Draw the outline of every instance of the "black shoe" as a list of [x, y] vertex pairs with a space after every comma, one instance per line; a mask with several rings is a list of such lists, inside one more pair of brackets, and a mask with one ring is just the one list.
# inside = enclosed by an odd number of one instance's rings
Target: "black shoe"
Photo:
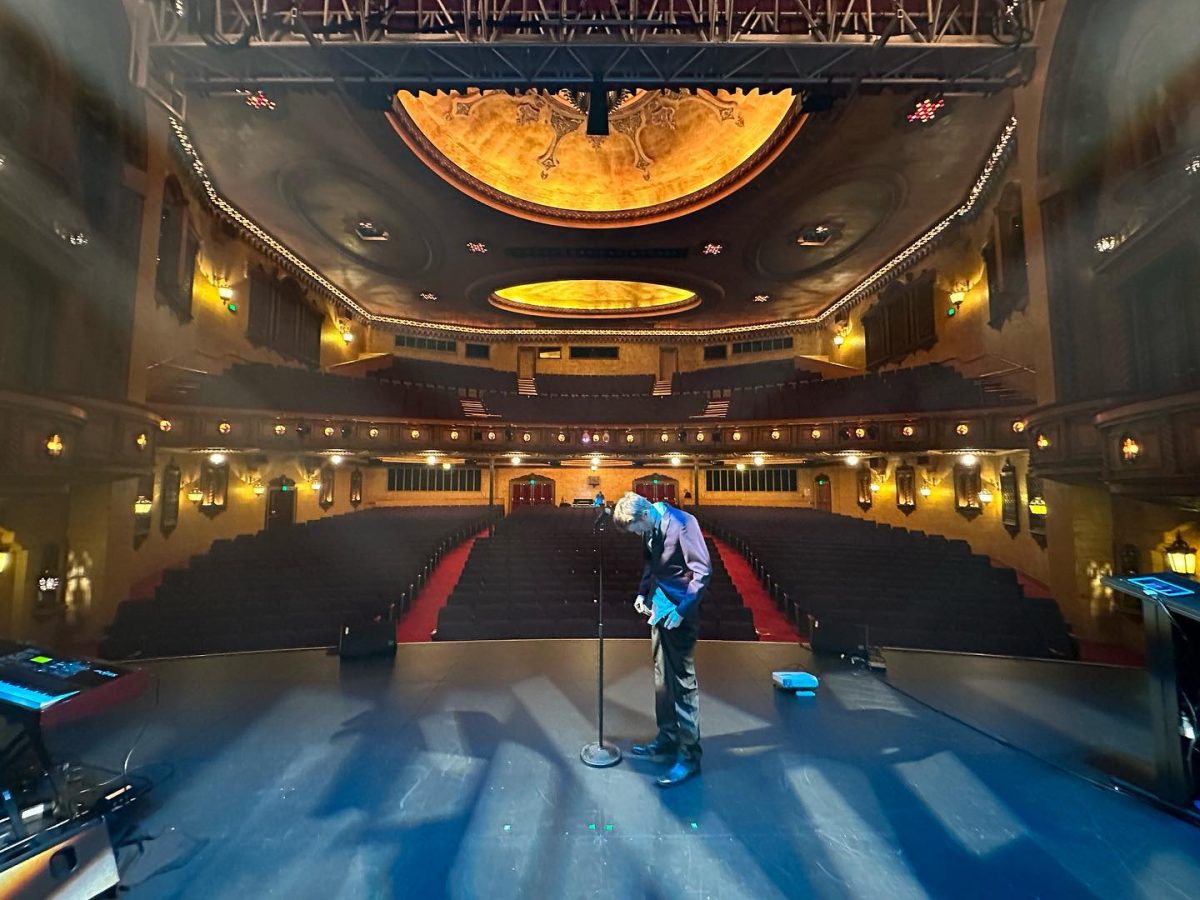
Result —
[[701, 770], [699, 762], [684, 761], [680, 760], [675, 763], [670, 770], [656, 780], [657, 785], [664, 788], [680, 784], [694, 776], [698, 776]]
[[631, 748], [631, 755], [639, 757], [655, 757], [667, 755], [671, 755], [677, 752], [677, 748], [674, 745], [665, 743], [656, 739], [643, 744], [634, 744]]

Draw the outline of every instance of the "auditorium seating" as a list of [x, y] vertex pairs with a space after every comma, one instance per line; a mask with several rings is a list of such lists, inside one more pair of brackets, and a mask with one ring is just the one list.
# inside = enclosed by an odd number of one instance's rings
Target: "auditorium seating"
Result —
[[800, 380], [815, 380], [820, 378], [819, 374], [797, 369], [792, 359], [721, 366], [693, 371], [676, 373], [672, 379], [672, 391], [676, 393], [720, 391], [783, 384]]
[[[440, 612], [435, 640], [460, 640], [515, 638], [589, 638], [596, 634], [599, 540], [592, 530], [596, 511], [543, 507], [518, 508], [496, 525], [494, 537], [477, 540], [446, 606]], [[610, 529], [604, 536], [604, 605], [606, 637], [647, 638], [649, 629], [632, 605], [643, 569], [642, 543], [637, 537]], [[757, 640], [751, 612], [744, 606], [714, 546], [709, 545], [714, 570], [708, 591], [701, 603], [701, 637], [710, 639]]]
[[559, 375], [537, 374], [536, 381], [539, 396], [554, 395], [580, 397], [590, 397], [596, 395], [648, 397], [652, 392], [655, 380], [653, 375]]
[[487, 409], [507, 421], [525, 423], [600, 424], [671, 423], [684, 421], [704, 411], [706, 401], [701, 395], [653, 397], [648, 393], [638, 396], [617, 396], [589, 395], [583, 403], [579, 397], [561, 396], [529, 396], [485, 391], [479, 394]]
[[966, 542], [814, 510], [743, 507], [702, 507], [697, 512], [706, 530], [739, 548], [768, 584], [771, 594], [802, 631], [807, 629], [809, 616], [868, 625], [872, 644], [913, 648], [1044, 658], [1076, 658], [1073, 641], [1054, 600], [1025, 597], [1012, 569], [993, 567], [987, 557], [972, 554]]
[[110, 659], [333, 645], [342, 623], [386, 613], [393, 603], [400, 612], [446, 550], [483, 528], [488, 520], [487, 507], [470, 507], [416, 507], [367, 510], [214, 542], [207, 553], [193, 558], [186, 569], [166, 571], [153, 599], [123, 601], [100, 649]]
[[517, 387], [516, 375], [512, 372], [504, 372], [485, 366], [472, 366], [419, 359], [410, 359], [397, 356], [388, 367], [374, 370], [368, 374], [370, 378], [400, 384], [460, 390], [476, 390], [480, 389], [515, 392]]

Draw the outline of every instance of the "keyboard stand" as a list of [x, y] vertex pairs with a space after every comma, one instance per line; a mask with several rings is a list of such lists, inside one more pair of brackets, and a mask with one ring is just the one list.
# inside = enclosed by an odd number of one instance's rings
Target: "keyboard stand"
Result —
[[35, 719], [22, 716], [17, 717], [0, 714], [7, 721], [19, 727], [20, 731], [0, 753], [0, 770], [15, 762], [25, 749], [32, 750], [44, 777], [48, 780], [52, 793], [54, 814], [64, 818], [70, 817], [71, 813], [69, 798], [64, 778], [53, 762], [43, 736], [41, 726]]

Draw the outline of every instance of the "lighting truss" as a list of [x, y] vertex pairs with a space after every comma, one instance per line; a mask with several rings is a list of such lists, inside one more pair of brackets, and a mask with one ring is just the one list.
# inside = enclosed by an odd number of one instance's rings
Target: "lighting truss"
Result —
[[143, 31], [156, 72], [172, 77], [177, 91], [368, 83], [394, 89], [587, 89], [598, 76], [609, 86], [629, 88], [835, 89], [840, 85], [988, 92], [1024, 82], [1030, 74], [1042, 0], [607, 0], [602, 4], [579, 0], [239, 0], [161, 0], [141, 6], [150, 21]]

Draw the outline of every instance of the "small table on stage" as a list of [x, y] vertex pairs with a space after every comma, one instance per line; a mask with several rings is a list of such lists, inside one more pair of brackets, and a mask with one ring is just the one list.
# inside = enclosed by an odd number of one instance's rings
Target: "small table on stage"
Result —
[[1149, 678], [1149, 705], [1154, 742], [1155, 794], [1162, 800], [1195, 816], [1199, 815], [1200, 780], [1193, 774], [1200, 762], [1192, 757], [1200, 755], [1200, 742], [1194, 738], [1200, 725], [1195, 719], [1200, 703], [1200, 583], [1186, 577], [1167, 572], [1144, 575], [1106, 576], [1101, 581], [1108, 587], [1140, 600], [1143, 612], [1146, 646], [1146, 665]]

